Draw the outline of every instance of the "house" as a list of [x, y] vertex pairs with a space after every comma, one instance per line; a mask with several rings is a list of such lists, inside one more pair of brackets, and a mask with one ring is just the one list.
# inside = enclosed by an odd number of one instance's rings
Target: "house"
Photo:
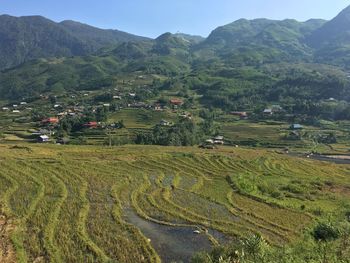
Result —
[[48, 100], [49, 98], [49, 96], [41, 94], [40, 97], [40, 98], [44, 100]]
[[299, 124], [292, 124], [290, 127], [290, 129], [295, 130], [299, 130], [303, 129], [303, 126]]
[[161, 120], [160, 123], [161, 126], [170, 126], [171, 124], [171, 123], [165, 120]]
[[18, 110], [13, 110], [12, 113], [20, 113], [20, 111]]
[[217, 136], [213, 139], [216, 140], [224, 140], [224, 137], [222, 136]]
[[157, 111], [162, 111], [162, 108], [160, 104], [156, 104], [155, 106], [154, 104], [154, 110]]
[[59, 123], [59, 119], [56, 117], [50, 117], [46, 119], [43, 119], [42, 122], [44, 124], [55, 124]]
[[77, 105], [73, 107], [73, 112], [78, 112], [83, 113], [85, 109], [85, 107], [83, 106], [79, 106]]
[[282, 112], [283, 110], [283, 108], [279, 105], [273, 105], [271, 106], [272, 112], [276, 113], [274, 112], [278, 113], [276, 112]]
[[113, 95], [113, 99], [121, 100], [122, 99], [121, 96], [116, 96], [118, 95], [114, 96]]
[[87, 122], [89, 123], [85, 123], [83, 126], [88, 128], [93, 129], [98, 127], [98, 123], [96, 122]]
[[42, 143], [49, 142], [50, 139], [49, 136], [45, 135], [40, 135], [38, 138], [38, 142]]
[[272, 115], [273, 114], [273, 110], [269, 108], [265, 109], [264, 108], [263, 114], [266, 115]]
[[20, 102], [20, 105], [27, 105], [27, 102]]
[[40, 98], [46, 100], [50, 99], [49, 98], [49, 96], [41, 94], [40, 93]]
[[214, 144], [223, 145], [224, 143], [224, 137], [222, 136], [216, 136], [213, 141], [214, 141]]
[[105, 103], [104, 105], [103, 103], [103, 107], [110, 107], [110, 104], [109, 103]]
[[145, 103], [143, 102], [137, 102], [129, 104], [128, 103], [128, 107], [135, 108], [146, 108], [150, 107]]
[[62, 117], [68, 114], [67, 112], [61, 112], [57, 114], [58, 117]]
[[93, 129], [97, 128], [98, 124], [96, 121], [91, 121], [89, 122], [84, 124], [84, 127], [91, 128], [89, 129]]
[[186, 119], [192, 120], [190, 119], [192, 119], [192, 115], [190, 113], [184, 112], [178, 116], [181, 118]]
[[131, 97], [136, 97], [136, 93], [129, 93], [128, 95]]
[[10, 109], [7, 107], [2, 107], [3, 112], [4, 111], [8, 111]]
[[179, 106], [183, 105], [183, 100], [174, 98], [175, 99], [172, 99], [169, 101], [171, 105], [175, 106]]
[[237, 116], [241, 119], [247, 119], [248, 117], [248, 116], [247, 112], [233, 111], [235, 112], [230, 112], [231, 115]]
[[207, 144], [214, 144], [214, 140], [210, 139], [208, 139], [204, 142]]

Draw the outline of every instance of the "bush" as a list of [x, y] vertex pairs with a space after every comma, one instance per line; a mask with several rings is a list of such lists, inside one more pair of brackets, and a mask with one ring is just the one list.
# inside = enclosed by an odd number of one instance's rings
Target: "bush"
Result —
[[339, 238], [340, 237], [340, 233], [339, 229], [332, 224], [328, 222], [326, 223], [324, 222], [320, 222], [313, 230], [312, 234], [313, 238], [317, 241], [327, 242], [335, 240]]
[[82, 145], [87, 144], [87, 139], [85, 138], [86, 137], [80, 136], [78, 138], [71, 140], [71, 141], [70, 143], [74, 145]]
[[130, 138], [126, 137], [118, 136], [113, 136], [115, 137], [107, 138], [104, 141], [104, 145], [117, 146], [119, 146], [133, 143], [133, 142]]

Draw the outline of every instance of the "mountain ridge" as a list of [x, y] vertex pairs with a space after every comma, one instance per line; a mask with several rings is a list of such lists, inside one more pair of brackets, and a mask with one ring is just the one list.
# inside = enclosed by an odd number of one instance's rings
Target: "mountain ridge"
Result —
[[[273, 98], [292, 97], [326, 99], [330, 97], [340, 98], [345, 97], [349, 80], [347, 76], [350, 69], [350, 40], [342, 38], [336, 42], [338, 46], [323, 44], [318, 48], [310, 44], [309, 40], [333, 27], [340, 21], [345, 21], [350, 24], [350, 11], [347, 9], [330, 21], [312, 19], [302, 22], [291, 19], [281, 20], [257, 19], [253, 20], [241, 19], [217, 28], [205, 39], [197, 39], [200, 41], [191, 41], [192, 35], [165, 33], [154, 39], [146, 39], [131, 35], [120, 35], [118, 30], [109, 30], [107, 36], [104, 31], [79, 22], [65, 21], [58, 25], [41, 17], [35, 19], [40, 26], [40, 21], [47, 22], [58, 34], [51, 35], [45, 31], [44, 37], [54, 37], [56, 45], [63, 38], [68, 44], [65, 55], [51, 57], [27, 62], [12, 69], [0, 72], [0, 96], [7, 98], [17, 98], [23, 95], [33, 96], [53, 90], [89, 90], [112, 86], [115, 80], [121, 76], [134, 73], [147, 75], [152, 74], [163, 77], [160, 79], [175, 79], [181, 75], [182, 86], [189, 86], [199, 91], [204, 101], [210, 101], [216, 105], [232, 105], [228, 98], [235, 100], [241, 95], [255, 97], [250, 92], [259, 92], [263, 97], [270, 93]], [[350, 31], [345, 26], [335, 30], [334, 37]], [[108, 46], [97, 37], [103, 33]], [[124, 40], [114, 42], [114, 33]], [[332, 94], [332, 86], [338, 87], [336, 94]], [[278, 84], [289, 88], [284, 88], [280, 93]], [[59, 46], [53, 46], [53, 50], [61, 51]], [[300, 93], [301, 86], [309, 92]], [[321, 87], [322, 81], [330, 84]], [[74, 47], [76, 51], [74, 55], [70, 47]], [[187, 82], [187, 75], [191, 76]], [[103, 47], [97, 50], [96, 46]], [[0, 31], [0, 41], [2, 36]]]
[[63, 57], [89, 55], [103, 47], [127, 41], [144, 41], [149, 38], [141, 37], [117, 30], [106, 30], [100, 29], [74, 21], [65, 21], [58, 23], [41, 16], [24, 16], [18, 17], [7, 15], [0, 15], [0, 57], [2, 58], [0, 62], [0, 69], [13, 67], [32, 59], [54, 57]]

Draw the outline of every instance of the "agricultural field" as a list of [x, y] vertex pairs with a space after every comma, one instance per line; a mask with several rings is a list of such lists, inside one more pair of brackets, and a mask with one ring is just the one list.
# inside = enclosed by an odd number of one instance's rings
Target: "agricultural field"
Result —
[[188, 262], [192, 255], [201, 250], [207, 250], [216, 245], [232, 242], [251, 233], [260, 233], [272, 246], [280, 246], [298, 241], [305, 230], [313, 226], [317, 219], [331, 216], [344, 217], [349, 208], [348, 203], [350, 192], [350, 170], [348, 165], [339, 165], [285, 155], [272, 150], [266, 150], [224, 147], [210, 151], [192, 147], [128, 146], [117, 147], [45, 145], [19, 143], [0, 145], [0, 233], [2, 237], [0, 247], [0, 262], [169, 262], [178, 261]]
[[[287, 148], [294, 152], [307, 152], [314, 151], [323, 154], [327, 153], [342, 154], [348, 154], [350, 149], [349, 138], [349, 126], [348, 122], [321, 122], [320, 126], [313, 126], [305, 125], [301, 131], [297, 132], [301, 134], [301, 139], [295, 140], [291, 140], [286, 138], [291, 131], [290, 124], [283, 122], [269, 121], [233, 120], [231, 119], [220, 122], [221, 132], [225, 137], [228, 143], [263, 148]], [[323, 143], [316, 143], [313, 138], [317, 136], [329, 134], [332, 133], [337, 137], [337, 142], [329, 144]]]
[[149, 129], [156, 125], [160, 123], [161, 120], [165, 120], [173, 122], [177, 121], [178, 118], [176, 113], [172, 113], [171, 111], [154, 111], [142, 109], [124, 109], [113, 113], [111, 113], [109, 117], [109, 122], [115, 122], [123, 120], [126, 127], [132, 129], [142, 128], [145, 129]]

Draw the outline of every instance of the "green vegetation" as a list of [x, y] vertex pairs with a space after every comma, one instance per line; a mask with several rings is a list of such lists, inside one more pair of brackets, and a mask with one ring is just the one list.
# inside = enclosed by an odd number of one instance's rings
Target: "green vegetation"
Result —
[[101, 48], [111, 45], [127, 41], [143, 41], [148, 39], [116, 30], [104, 30], [76, 22], [72, 21], [64, 21], [60, 23], [56, 23], [43, 17], [38, 16], [16, 17], [5, 15], [0, 15], [0, 32], [3, 37], [0, 52], [1, 60], [0, 65], [0, 69], [8, 68], [17, 66], [22, 63], [32, 59], [36, 59], [46, 57], [57, 57], [86, 55], [90, 54]]
[[260, 235], [252, 235], [231, 246], [222, 247], [218, 247], [209, 253], [202, 253], [198, 254], [192, 259], [191, 263], [224, 263], [241, 262], [245, 263], [274, 262], [281, 262], [285, 263], [290, 262], [296, 263], [309, 262], [349, 262], [349, 251], [348, 246], [350, 230], [348, 222], [340, 227], [336, 227], [329, 223], [320, 222], [312, 231], [310, 236], [305, 236], [303, 240], [290, 247], [278, 248], [271, 247]]
[[[16, 24], [20, 28], [34, 24], [42, 29], [47, 24], [48, 30], [42, 30], [46, 40], [46, 33], [60, 36], [63, 40], [54, 40], [54, 50], [60, 53], [56, 45], [64, 46], [64, 39], [68, 42], [67, 54], [56, 55], [60, 58], [48, 57], [45, 52], [55, 54], [51, 49], [42, 53], [38, 52], [37, 60], [25, 63], [18, 67], [6, 70], [0, 73], [0, 98], [15, 100], [22, 98], [35, 101], [42, 94], [54, 95], [81, 90], [99, 91], [119, 87], [132, 86], [133, 91], [141, 94], [139, 101], [158, 99], [169, 91], [174, 90], [187, 99], [189, 104], [199, 104], [205, 107], [219, 108], [225, 111], [242, 110], [255, 112], [272, 104], [281, 104], [287, 114], [302, 114], [318, 119], [348, 119], [350, 110], [349, 102], [349, 92], [348, 63], [346, 57], [347, 44], [346, 39], [349, 8], [332, 21], [312, 20], [302, 23], [292, 20], [275, 21], [266, 19], [248, 20], [242, 19], [216, 29], [204, 40], [182, 34], [165, 33], [154, 40], [148, 40], [116, 31], [106, 31], [69, 21], [57, 24], [38, 17], [16, 18], [5, 16], [1, 18]], [[146, 83], [154, 89], [149, 93], [141, 83], [132, 83], [123, 81], [131, 75], [137, 75], [139, 79], [150, 78], [151, 82]], [[69, 43], [71, 34], [75, 34], [77, 43]], [[69, 51], [71, 46], [82, 51], [74, 53]], [[326, 100], [331, 98], [338, 100], [332, 103]], [[333, 47], [330, 43], [336, 43], [341, 46]], [[312, 43], [319, 43], [322, 47], [317, 47]], [[343, 48], [343, 53], [334, 51]], [[324, 35], [332, 37], [326, 41]], [[23, 61], [29, 60], [17, 55]], [[92, 55], [88, 50], [96, 50]], [[72, 54], [81, 57], [68, 57]], [[86, 46], [89, 42], [93, 47]], [[331, 61], [327, 56], [333, 56]], [[96, 95], [95, 99], [102, 98]]]
[[[312, 20], [302, 23], [292, 20], [276, 21], [261, 19], [249, 21], [243, 19], [215, 29], [206, 40], [196, 36], [166, 33], [152, 40], [113, 30], [101, 30], [69, 20], [58, 24], [40, 17], [15, 18], [0, 15], [0, 35], [25, 33], [22, 40], [5, 41], [0, 53], [1, 60], [0, 86], [0, 262], [159, 262], [174, 258], [187, 261], [198, 249], [184, 247], [186, 242], [173, 242], [190, 239], [205, 251], [192, 258], [194, 263], [231, 262], [332, 263], [349, 262], [350, 168], [346, 165], [315, 161], [310, 157], [324, 158], [319, 154], [350, 155], [350, 94], [348, 34], [350, 12], [348, 8], [332, 21]], [[164, 242], [175, 249], [164, 250]]]

